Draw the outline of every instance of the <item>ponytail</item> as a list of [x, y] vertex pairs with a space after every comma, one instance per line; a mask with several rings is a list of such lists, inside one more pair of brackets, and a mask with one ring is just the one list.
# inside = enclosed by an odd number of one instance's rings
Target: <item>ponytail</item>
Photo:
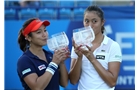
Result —
[[103, 25], [101, 28], [102, 35], [104, 33], [105, 29], [105, 27]]
[[28, 40], [25, 39], [25, 37], [22, 33], [22, 28], [19, 32], [18, 37], [18, 43], [20, 47], [20, 48], [24, 53], [26, 51], [27, 47], [28, 45], [29, 47], [29, 44]]

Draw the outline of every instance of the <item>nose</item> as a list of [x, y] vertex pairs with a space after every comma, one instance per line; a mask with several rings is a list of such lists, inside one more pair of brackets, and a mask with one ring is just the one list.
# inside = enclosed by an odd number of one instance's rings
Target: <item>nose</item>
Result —
[[43, 37], [47, 37], [48, 36], [48, 32], [46, 31], [47, 32], [43, 32]]
[[92, 22], [89, 22], [89, 25], [87, 25], [92, 27], [93, 23], [92, 25]]

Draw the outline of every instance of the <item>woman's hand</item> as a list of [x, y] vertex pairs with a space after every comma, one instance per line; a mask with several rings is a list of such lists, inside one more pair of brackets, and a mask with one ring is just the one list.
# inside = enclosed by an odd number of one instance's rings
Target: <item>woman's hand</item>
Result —
[[64, 49], [59, 49], [54, 51], [53, 60], [52, 61], [59, 65], [60, 63], [65, 61], [66, 59], [70, 57], [70, 50], [69, 52], [68, 48]]
[[73, 39], [72, 44], [74, 48], [75, 53], [79, 56], [77, 57], [82, 57], [83, 55], [80, 50], [81, 50], [82, 45], [78, 46], [75, 42]]
[[[84, 49], [83, 48], [81, 49], [82, 54], [84, 54], [88, 59], [89, 60], [91, 61], [95, 59], [93, 52], [91, 49], [87, 44], [86, 47], [87, 49]], [[87, 50], [88, 49], [88, 50]]]
[[63, 48], [65, 49], [61, 49], [62, 53], [63, 51], [65, 55], [64, 54], [64, 58], [62, 58], [61, 63], [63, 63], [66, 59], [70, 57], [70, 51], [68, 47]]

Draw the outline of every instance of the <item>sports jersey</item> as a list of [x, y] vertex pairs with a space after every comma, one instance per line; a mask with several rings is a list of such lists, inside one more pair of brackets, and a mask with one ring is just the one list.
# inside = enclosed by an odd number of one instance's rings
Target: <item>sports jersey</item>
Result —
[[[115, 87], [112, 87], [112, 88], [108, 86], [104, 80], [100, 77], [98, 73], [95, 69], [94, 67], [90, 62], [85, 56], [83, 56], [82, 61], [82, 70], [78, 85], [78, 90], [114, 90]], [[119, 44], [111, 39], [105, 35], [104, 34], [104, 38], [100, 46], [96, 49], [95, 50], [93, 53], [94, 56], [99, 62], [107, 71], [108, 67], [108, 63], [111, 62], [117, 61], [120, 62], [122, 61], [122, 57], [121, 50]], [[71, 58], [75, 58], [76, 59], [78, 57], [76, 53], [74, 51], [74, 47], [72, 47], [72, 49]]]
[[[27, 85], [23, 79], [28, 75], [32, 73], [36, 73], [38, 76], [39, 77], [44, 74], [47, 67], [48, 67], [48, 63], [50, 63], [52, 60], [53, 55], [52, 53], [47, 51], [43, 49], [43, 50], [45, 53], [47, 59], [47, 63], [48, 62], [47, 64], [44, 60], [39, 59], [36, 55], [32, 54], [32, 51], [31, 53], [29, 49], [25, 51], [22, 56], [18, 59], [17, 66], [17, 72], [23, 87], [24, 87], [25, 90], [31, 90], [28, 85]], [[57, 69], [51, 79], [49, 83], [45, 89], [43, 90], [59, 90], [59, 74], [58, 69]]]

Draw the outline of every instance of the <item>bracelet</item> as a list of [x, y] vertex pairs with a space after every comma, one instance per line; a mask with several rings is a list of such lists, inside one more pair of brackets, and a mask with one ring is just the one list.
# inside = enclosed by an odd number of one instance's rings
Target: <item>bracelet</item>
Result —
[[56, 70], [57, 70], [58, 66], [56, 63], [52, 62], [50, 62], [46, 70], [47, 71], [51, 73], [53, 76]]

